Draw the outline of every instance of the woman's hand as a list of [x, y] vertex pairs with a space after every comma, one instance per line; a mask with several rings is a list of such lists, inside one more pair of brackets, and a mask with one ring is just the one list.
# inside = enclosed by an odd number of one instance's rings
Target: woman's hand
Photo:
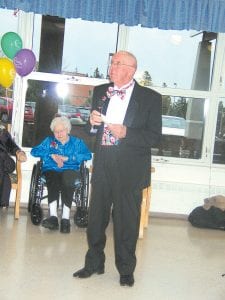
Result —
[[51, 156], [52, 158], [56, 163], [59, 168], [62, 168], [64, 164], [64, 162], [68, 160], [68, 157], [56, 154], [52, 154]]

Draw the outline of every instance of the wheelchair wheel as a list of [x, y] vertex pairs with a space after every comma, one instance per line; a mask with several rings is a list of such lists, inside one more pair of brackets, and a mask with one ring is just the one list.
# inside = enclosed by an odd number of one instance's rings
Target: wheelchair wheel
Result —
[[41, 223], [43, 215], [43, 212], [41, 207], [40, 204], [36, 203], [35, 202], [32, 206], [31, 211], [31, 220], [34, 225], [39, 225]]
[[81, 207], [86, 209], [87, 211], [88, 206], [89, 190], [89, 169], [86, 167], [85, 167], [81, 170], [82, 178], [81, 195]]
[[77, 208], [74, 217], [74, 222], [78, 227], [83, 228], [87, 227], [88, 223], [88, 206], [89, 186], [89, 169], [83, 164], [81, 167], [81, 186], [79, 192], [80, 192], [79, 199], [76, 204]]
[[86, 228], [88, 224], [88, 210], [87, 208], [77, 207], [76, 211], [74, 215], [74, 221], [75, 225], [76, 225], [81, 228]]
[[31, 215], [31, 220], [34, 225], [39, 225], [41, 222], [43, 214], [42, 209], [40, 205], [42, 197], [43, 191], [43, 184], [41, 181], [41, 162], [39, 161], [34, 165], [32, 173], [30, 190], [29, 194], [28, 211]]
[[29, 195], [28, 206], [28, 212], [32, 211], [31, 210], [31, 206], [33, 202], [34, 204], [35, 193], [37, 178], [37, 165], [36, 163], [33, 167], [31, 179]]

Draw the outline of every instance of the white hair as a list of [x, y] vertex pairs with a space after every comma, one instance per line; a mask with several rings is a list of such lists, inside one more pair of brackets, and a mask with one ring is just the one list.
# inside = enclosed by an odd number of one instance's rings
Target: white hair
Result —
[[62, 117], [56, 117], [51, 121], [50, 128], [52, 132], [54, 132], [54, 128], [57, 126], [55, 125], [62, 124], [68, 131], [69, 134], [71, 130], [71, 124], [70, 120], [66, 117], [64, 116], [60, 116]]
[[133, 66], [136, 70], [137, 68], [137, 59], [134, 54], [133, 54], [130, 52], [123, 50], [120, 50], [114, 54], [121, 54], [130, 58], [130, 60], [131, 58], [133, 62]]

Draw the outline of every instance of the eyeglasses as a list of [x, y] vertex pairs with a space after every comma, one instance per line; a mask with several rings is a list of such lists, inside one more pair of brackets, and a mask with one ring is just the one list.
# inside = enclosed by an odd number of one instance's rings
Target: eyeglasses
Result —
[[54, 134], [58, 135], [63, 133], [67, 130], [66, 129], [65, 127], [64, 129], [56, 131], [54, 131]]
[[124, 63], [122, 63], [118, 61], [116, 62], [111, 62], [110, 66], [121, 67], [122, 66], [126, 66], [130, 67], [135, 68], [135, 66], [126, 64]]

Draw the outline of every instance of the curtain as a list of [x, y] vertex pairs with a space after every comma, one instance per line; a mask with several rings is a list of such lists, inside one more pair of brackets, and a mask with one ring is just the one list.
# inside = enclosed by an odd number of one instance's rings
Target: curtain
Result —
[[187, 30], [191, 29], [199, 31], [201, 30], [211, 32], [225, 32], [225, 0], [0, 0], [0, 8], [15, 9], [19, 9], [28, 12], [33, 12], [39, 14], [57, 16], [65, 18], [80, 18], [86, 20], [123, 24], [128, 26], [141, 25], [145, 27], [175, 30]]

